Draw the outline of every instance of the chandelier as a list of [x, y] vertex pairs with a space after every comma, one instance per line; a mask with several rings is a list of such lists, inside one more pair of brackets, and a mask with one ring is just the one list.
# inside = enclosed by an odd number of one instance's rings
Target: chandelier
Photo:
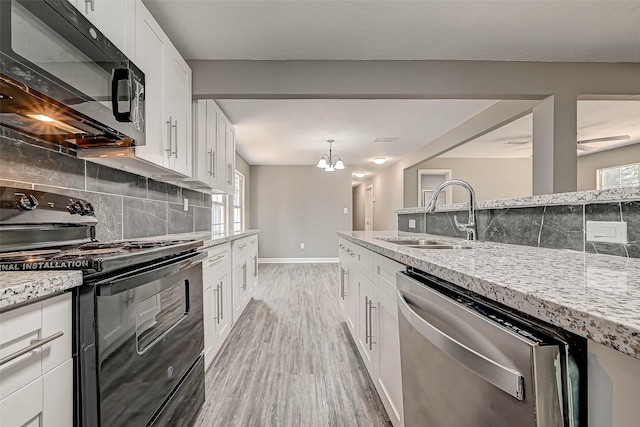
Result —
[[329, 150], [329, 154], [323, 154], [320, 160], [317, 165], [318, 168], [323, 168], [327, 172], [332, 172], [336, 170], [340, 170], [345, 168], [345, 166], [339, 155], [332, 155], [332, 143], [335, 141], [332, 139], [327, 140], [330, 146]]

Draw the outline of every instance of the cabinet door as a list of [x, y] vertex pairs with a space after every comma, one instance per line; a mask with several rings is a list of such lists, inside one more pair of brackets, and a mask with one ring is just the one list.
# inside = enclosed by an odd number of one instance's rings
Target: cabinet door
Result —
[[[3, 427], [42, 427], [43, 397], [42, 377], [40, 377], [19, 390], [0, 401], [0, 425]], [[50, 426], [56, 426], [53, 422]]]
[[228, 133], [227, 129], [230, 125], [230, 124], [222, 112], [218, 109], [218, 124], [217, 155], [217, 171], [218, 175], [216, 181], [218, 188], [228, 194], [233, 194], [232, 187], [234, 187], [230, 184], [229, 173], [226, 150], [227, 145], [226, 141]]
[[359, 277], [360, 275], [358, 270], [354, 268], [349, 268], [349, 276], [348, 285], [345, 298], [347, 307], [346, 314], [347, 312], [346, 320], [347, 324], [354, 339], [357, 343], [358, 331], [359, 311]]
[[364, 362], [372, 378], [376, 378], [377, 372], [378, 334], [377, 327], [378, 323], [377, 302], [375, 287], [372, 281], [367, 278], [364, 274], [360, 273], [358, 276], [359, 287], [358, 310], [358, 327], [357, 344]]
[[206, 115], [207, 119], [206, 124], [206, 152], [204, 153], [206, 162], [206, 170], [209, 177], [209, 182], [213, 188], [219, 188], [219, 184], [221, 177], [221, 171], [218, 165], [219, 152], [218, 151], [218, 140], [219, 112], [217, 109], [213, 100], [206, 100]]
[[131, 52], [128, 53], [127, 36], [131, 34], [127, 31], [127, 24], [132, 25], [131, 7], [133, 6], [131, 1], [123, 0], [79, 0], [71, 2], [82, 14], [120, 50], [126, 55], [130, 56]]
[[230, 271], [224, 271], [219, 278], [218, 282], [219, 290], [217, 294], [219, 306], [218, 321], [215, 330], [216, 335], [215, 342], [216, 353], [220, 348], [229, 334], [232, 324], [231, 320], [232, 316], [231, 291], [231, 275]]
[[135, 63], [145, 74], [145, 109], [146, 113], [145, 132], [146, 146], [136, 147], [136, 156], [140, 157], [157, 165], [168, 167], [170, 159], [170, 151], [168, 151], [170, 124], [164, 113], [165, 97], [164, 90], [165, 74], [165, 45], [167, 41], [163, 31], [141, 1], [136, 1], [136, 8]]
[[73, 384], [73, 359], [69, 359], [64, 363], [43, 376], [43, 400], [42, 427], [69, 426], [73, 426], [73, 407], [74, 403]]
[[377, 292], [379, 313], [378, 320], [378, 367], [377, 388], [384, 405], [394, 425], [403, 425], [403, 408], [402, 385], [400, 350], [397, 306], [396, 301], [383, 292]]
[[234, 264], [232, 281], [233, 293], [232, 299], [233, 303], [233, 311], [232, 320], [234, 324], [237, 322], [245, 307], [245, 286], [246, 281], [245, 270], [245, 259], [235, 260], [234, 258]]
[[226, 132], [225, 147], [226, 163], [229, 176], [229, 193], [233, 194], [234, 190], [235, 170], [235, 129], [231, 123], [227, 120]]
[[[203, 294], [203, 318], [204, 340], [205, 370], [207, 369], [213, 360], [214, 356], [213, 351], [214, 327], [214, 319], [216, 303], [214, 299], [213, 291], [212, 287], [205, 287]], [[205, 269], [202, 276], [207, 277], [209, 272]]]
[[349, 272], [347, 264], [340, 263], [339, 270], [340, 277], [339, 278], [339, 296], [338, 294], [340, 311], [341, 311], [346, 321], [347, 315], [348, 303], [349, 279]]
[[170, 154], [170, 168], [175, 171], [186, 176], [192, 176], [191, 127], [191, 70], [175, 48], [170, 42], [165, 42], [164, 75], [165, 110], [164, 119], [169, 122]]

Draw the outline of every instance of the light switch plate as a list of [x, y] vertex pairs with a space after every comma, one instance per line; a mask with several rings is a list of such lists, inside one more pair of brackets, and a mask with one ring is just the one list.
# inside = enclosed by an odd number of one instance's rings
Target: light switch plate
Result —
[[628, 244], [627, 233], [627, 222], [601, 221], [586, 221], [586, 240], [592, 242], [614, 243], [621, 244]]
[[416, 220], [412, 219], [409, 219], [408, 223], [408, 227], [411, 229], [415, 229], [416, 227]]
[[343, 211], [345, 213], [343, 214], [348, 214], [348, 209], [346, 206]]
[[188, 211], [189, 203], [188, 204], [189, 200], [189, 199], [185, 197], [183, 200], [183, 209], [185, 212]]

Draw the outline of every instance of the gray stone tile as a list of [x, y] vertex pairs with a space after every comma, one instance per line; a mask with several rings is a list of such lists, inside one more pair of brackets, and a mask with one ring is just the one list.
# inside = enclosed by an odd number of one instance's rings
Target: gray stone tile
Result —
[[636, 258], [640, 258], [640, 201], [621, 202], [621, 204], [623, 221], [627, 222], [627, 235], [629, 244], [627, 246], [627, 250], [630, 257]]
[[591, 204], [585, 204], [585, 220], [600, 221], [621, 221], [621, 208], [620, 203], [595, 203]]
[[185, 197], [189, 199], [189, 205], [196, 206], [204, 206], [211, 207], [211, 195], [207, 193], [208, 199], [208, 203], [205, 204], [205, 194], [201, 192], [185, 188], [182, 188], [182, 197], [185, 198]]
[[125, 197], [123, 203], [124, 220], [123, 231], [123, 238], [130, 238], [154, 236], [167, 234], [168, 227], [167, 216], [167, 203], [156, 201], [129, 198]]
[[122, 233], [123, 223], [122, 219], [123, 201], [121, 196], [111, 195], [77, 190], [63, 189], [56, 187], [40, 185], [36, 185], [35, 190], [64, 194], [72, 198], [81, 198], [91, 203], [94, 207], [98, 223], [96, 226], [96, 238], [101, 241], [106, 241], [122, 239]]
[[90, 162], [87, 162], [87, 190], [102, 192], [119, 195], [147, 198], [147, 178], [131, 173]]
[[[398, 214], [398, 230], [400, 231], [422, 233], [426, 233], [426, 227], [425, 214], [417, 214]], [[416, 228], [409, 228], [409, 220], [415, 220]]]
[[212, 213], [210, 208], [198, 207], [194, 207], [194, 215], [195, 231], [210, 231], [212, 226], [211, 221], [212, 223], [212, 216], [211, 218]]
[[584, 247], [583, 212], [583, 205], [569, 205], [567, 206], [547, 206], [544, 211], [542, 229], [540, 235], [540, 247], [559, 249], [570, 249], [579, 251], [583, 251]]
[[585, 248], [586, 252], [600, 254], [612, 255], [624, 257], [628, 257], [628, 253], [624, 245], [598, 242], [587, 242]]
[[29, 144], [22, 141], [0, 136], [0, 178], [9, 181], [16, 181], [49, 185], [78, 189], [85, 189], [85, 164], [84, 160]]
[[180, 187], [167, 183], [156, 181], [152, 179], [148, 179], [148, 198], [150, 199], [169, 202], [172, 203], [182, 203], [181, 191]]
[[187, 212], [183, 211], [183, 204], [169, 204], [168, 205], [168, 234], [194, 232], [194, 207], [190, 205]]
[[544, 207], [536, 207], [534, 208], [525, 208], [503, 209], [489, 210], [489, 221], [485, 226], [483, 223], [483, 230], [481, 234], [485, 236], [486, 240], [494, 242], [532, 246], [537, 247], [541, 229]]
[[466, 212], [435, 212], [433, 213], [427, 214], [426, 221], [426, 233], [443, 236], [450, 237], [466, 238], [466, 232], [459, 231], [455, 226], [454, 219], [453, 220], [454, 215], [458, 215], [458, 220], [466, 223], [468, 216]]

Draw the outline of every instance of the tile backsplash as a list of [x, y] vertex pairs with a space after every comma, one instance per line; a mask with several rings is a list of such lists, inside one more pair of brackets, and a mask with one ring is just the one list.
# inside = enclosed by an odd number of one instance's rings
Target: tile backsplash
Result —
[[[211, 195], [162, 182], [131, 173], [100, 165], [59, 152], [24, 142], [26, 137], [9, 129], [0, 127], [0, 185], [15, 186], [64, 194], [85, 199], [94, 205], [99, 223], [96, 228], [97, 238], [102, 241], [109, 240], [143, 237], [197, 231], [211, 231]], [[183, 198], [188, 198], [188, 211], [183, 210]]]
[[[563, 205], [553, 205], [526, 207], [514, 207], [478, 209], [476, 213], [479, 240], [486, 241], [558, 249], [567, 249], [627, 257], [640, 258], [640, 201], [621, 201], [619, 202], [587, 202]], [[428, 213], [398, 213], [398, 230], [461, 238], [466, 238], [466, 233], [458, 230], [453, 222], [456, 214], [459, 222], [467, 222], [469, 213], [465, 210]], [[605, 221], [627, 221], [628, 245], [586, 242], [585, 225], [588, 220]], [[408, 219], [416, 219], [416, 229], [408, 229]]]

